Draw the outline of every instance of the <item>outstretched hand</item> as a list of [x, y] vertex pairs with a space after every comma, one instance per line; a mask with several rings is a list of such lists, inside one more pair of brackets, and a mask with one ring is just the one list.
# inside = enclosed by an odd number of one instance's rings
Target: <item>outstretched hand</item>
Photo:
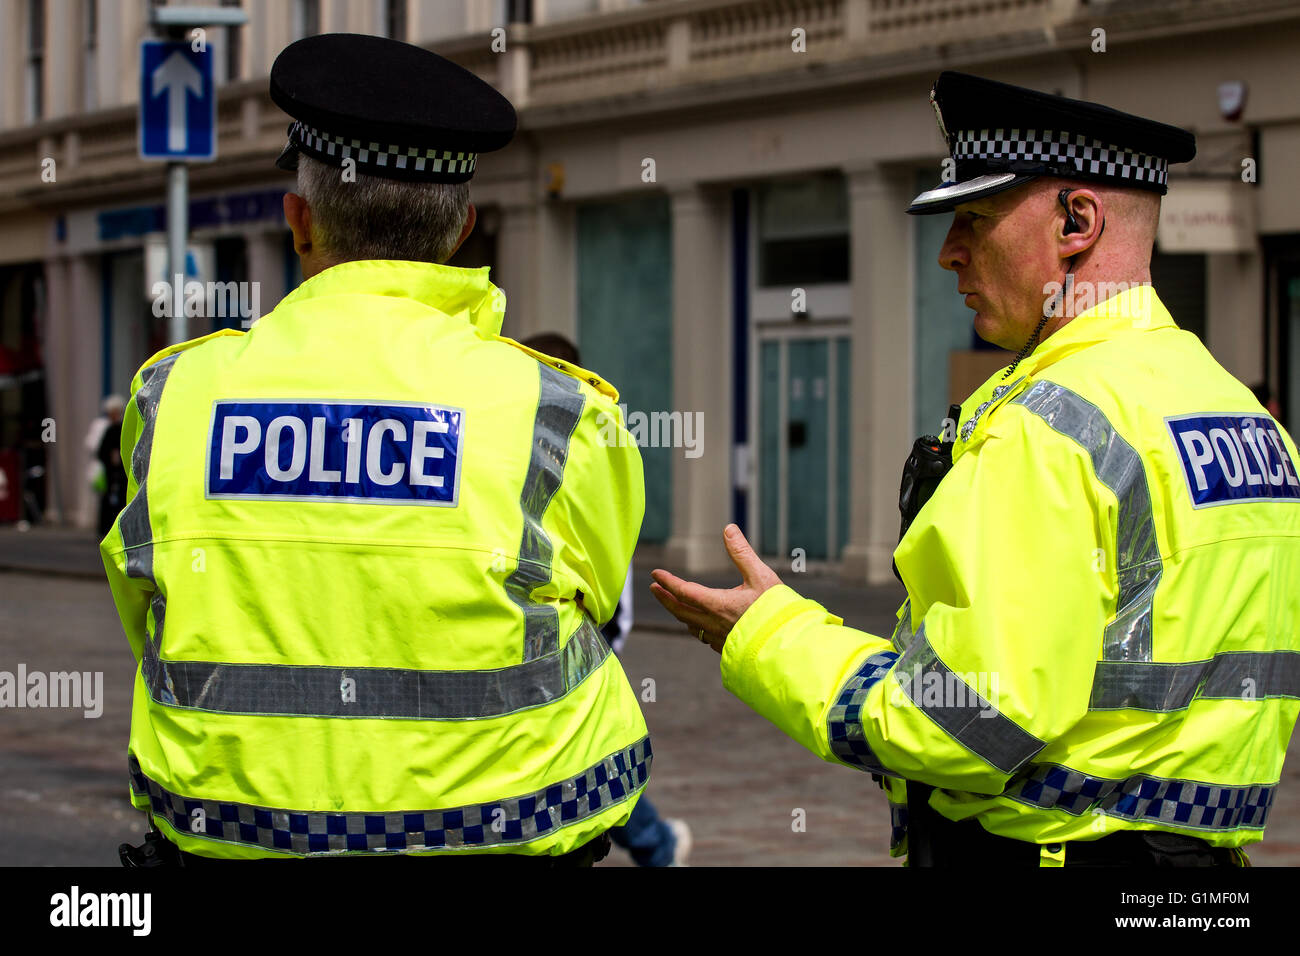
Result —
[[735, 624], [754, 602], [768, 589], [782, 583], [776, 573], [757, 556], [737, 525], [729, 523], [724, 530], [724, 542], [729, 555], [742, 577], [742, 583], [730, 589], [708, 588], [698, 583], [686, 581], [662, 569], [653, 569], [650, 590], [663, 606], [688, 628], [692, 635], [705, 642], [720, 654], [727, 638]]

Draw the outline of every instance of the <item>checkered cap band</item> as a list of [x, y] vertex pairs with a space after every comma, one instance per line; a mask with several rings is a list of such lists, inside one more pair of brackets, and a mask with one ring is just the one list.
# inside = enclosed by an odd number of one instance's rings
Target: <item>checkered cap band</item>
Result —
[[177, 831], [228, 844], [238, 844], [311, 857], [356, 852], [460, 851], [526, 844], [634, 797], [647, 783], [653, 754], [648, 736], [604, 758], [583, 772], [526, 794], [486, 803], [452, 808], [379, 812], [332, 812], [269, 807], [183, 796], [146, 776], [134, 754], [128, 756], [132, 793], [149, 798], [151, 814], [170, 823]]
[[395, 169], [438, 175], [472, 175], [478, 154], [470, 152], [456, 152], [388, 144], [335, 135], [311, 127], [300, 121], [294, 121], [288, 136], [296, 143], [332, 158], [337, 166], [350, 157], [356, 162], [358, 170], [372, 172]]
[[1000, 129], [959, 130], [954, 135], [952, 155], [958, 163], [969, 160], [1042, 162], [1061, 167], [1073, 166], [1078, 173], [1162, 186], [1167, 186], [1168, 161], [1152, 155], [1131, 151], [1077, 134], [1044, 130]]

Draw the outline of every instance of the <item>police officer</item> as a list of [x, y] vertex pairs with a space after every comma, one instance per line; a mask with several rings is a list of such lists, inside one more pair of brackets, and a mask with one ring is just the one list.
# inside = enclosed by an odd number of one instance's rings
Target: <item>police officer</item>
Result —
[[[1098, 106], [956, 73], [943, 73], [930, 95], [956, 166], [956, 180], [917, 196], [908, 212], [955, 214], [938, 259], [955, 274], [980, 336], [1019, 354], [952, 413], [944, 435], [920, 441], [903, 484], [906, 527], [894, 559], [908, 594], [890, 639], [863, 633], [781, 583], [732, 525], [723, 536], [744, 583], [732, 591], [711, 590], [656, 570], [652, 592], [719, 653], [724, 686], [814, 753], [880, 777], [894, 813], [893, 853], [916, 865], [1240, 866], [1246, 845], [1261, 840], [1300, 702], [1300, 487], [1295, 443], [1244, 386], [1220, 367], [1193, 334], [1180, 330], [1150, 285], [1149, 261], [1169, 164], [1191, 159], [1195, 142], [1188, 132]], [[927, 502], [917, 500], [927, 460], [948, 460]]]
[[487, 272], [444, 265], [475, 223], [467, 191], [478, 153], [506, 146], [517, 124], [511, 104], [470, 73], [422, 48], [371, 36], [325, 35], [299, 40], [280, 53], [270, 75], [271, 98], [295, 119], [278, 166], [298, 171], [298, 187], [283, 204], [306, 280], [247, 333], [225, 331], [164, 349], [134, 377], [121, 448], [130, 466], [129, 504], [100, 548], [137, 669], [129, 753], [131, 798], [158, 829], [145, 849], [123, 851], [128, 863], [176, 855], [189, 864], [214, 859], [429, 856], [522, 864], [590, 864], [608, 852], [608, 828], [626, 822], [647, 781], [652, 753], [637, 698], [598, 630], [615, 609], [644, 511], [642, 466], [635, 442], [604, 444], [618, 393], [597, 376], [501, 336], [504, 299]]

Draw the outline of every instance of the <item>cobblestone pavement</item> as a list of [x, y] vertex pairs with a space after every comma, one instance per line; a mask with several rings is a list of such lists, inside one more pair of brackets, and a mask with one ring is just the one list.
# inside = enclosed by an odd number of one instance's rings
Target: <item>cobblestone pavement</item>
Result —
[[[632, 685], [640, 691], [646, 678], [654, 680], [654, 701], [642, 703], [656, 750], [649, 794], [663, 816], [687, 819], [694, 834], [693, 865], [899, 865], [887, 855], [889, 820], [883, 796], [865, 773], [823, 762], [794, 743], [722, 688], [716, 654], [685, 635], [644, 590], [648, 568], [638, 566], [637, 625], [622, 661]], [[61, 548], [81, 554], [83, 576], [0, 572], [0, 670], [14, 671], [20, 661], [31, 671], [103, 671], [103, 714], [92, 720], [73, 710], [0, 709], [0, 865], [117, 865], [116, 846], [124, 840], [139, 841], [145, 819], [128, 805], [125, 763], [133, 663], [106, 585], [86, 560], [86, 535], [25, 540], [26, 559], [56, 562]], [[847, 588], [834, 580], [787, 575], [788, 582], [857, 626], [878, 633], [891, 627], [898, 589]], [[1300, 865], [1300, 750], [1295, 739], [1263, 846], [1250, 852], [1256, 865]], [[15, 531], [0, 532], [0, 567], [16, 549]], [[603, 865], [630, 865], [617, 848]], [[799, 816], [806, 822], [802, 832], [793, 825]], [[734, 585], [722, 575], [715, 583]]]

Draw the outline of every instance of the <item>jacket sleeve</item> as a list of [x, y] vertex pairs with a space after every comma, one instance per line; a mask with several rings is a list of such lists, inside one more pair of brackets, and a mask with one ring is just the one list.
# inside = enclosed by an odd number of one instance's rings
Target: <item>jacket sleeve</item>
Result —
[[583, 605], [596, 623], [603, 625], [613, 616], [625, 583], [641, 527], [645, 505], [643, 465], [637, 444], [624, 428], [618, 407], [611, 398], [583, 385], [585, 400], [582, 412], [570, 438], [568, 454], [559, 488], [543, 517], [557, 551], [555, 564], [578, 578], [572, 585], [583, 594]]
[[721, 664], [724, 686], [821, 758], [940, 787], [980, 793], [999, 793], [1016, 770], [1085, 715], [1104, 627], [1115, 606], [1115, 496], [1096, 479], [1088, 453], [1018, 406], [1008, 406], [988, 427], [988, 439], [960, 458], [897, 549], [896, 560], [910, 593], [892, 642], [846, 627], [826, 610], [783, 586], [768, 590], [743, 616], [725, 645]]
[[131, 383], [131, 395], [124, 411], [121, 436], [121, 461], [127, 475], [126, 504], [101, 544], [100, 549], [111, 591], [129, 643], [137, 660], [141, 659], [148, 634], [147, 622], [150, 604], [156, 589], [150, 576], [129, 573], [127, 545], [122, 533], [124, 520], [132, 527], [147, 527], [148, 511], [147, 495], [141, 493], [139, 482], [145, 463], [136, 461], [136, 452], [144, 427], [139, 406], [139, 394], [144, 384], [146, 370], [172, 355], [195, 347], [217, 337], [247, 334], [241, 330], [221, 329], [204, 336], [170, 345], [152, 355], [138, 370]]
[[150, 578], [129, 575], [127, 569], [128, 557], [122, 529], [123, 520], [132, 520], [132, 516], [148, 504], [143, 497], [137, 500], [140, 490], [133, 458], [142, 430], [142, 422], [136, 398], [143, 379], [138, 372], [131, 385], [131, 397], [125, 408], [121, 432], [121, 459], [127, 474], [126, 505], [99, 546], [112, 595], [128, 641], [137, 660], [141, 659], [147, 634], [147, 619], [149, 604], [155, 590]]

